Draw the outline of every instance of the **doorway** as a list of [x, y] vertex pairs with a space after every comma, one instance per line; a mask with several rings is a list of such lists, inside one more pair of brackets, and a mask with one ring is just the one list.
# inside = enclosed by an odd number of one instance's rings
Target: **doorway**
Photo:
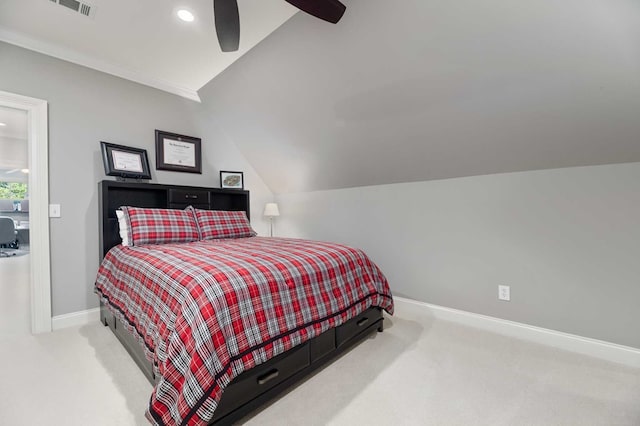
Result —
[[29, 241], [28, 236], [29, 226], [28, 179], [28, 116], [27, 111], [0, 106], [0, 278], [0, 336], [17, 336], [30, 333], [29, 270]]
[[[9, 261], [18, 261], [13, 265], [17, 268], [7, 272], [6, 280], [14, 280], [23, 286], [28, 286], [28, 312], [29, 319], [27, 329], [34, 333], [51, 332], [51, 294], [48, 203], [49, 203], [48, 188], [48, 133], [47, 102], [42, 100], [0, 91], [0, 112], [14, 112], [16, 117], [22, 115], [26, 128], [26, 161], [27, 167], [13, 168], [5, 170], [4, 179], [20, 180], [14, 176], [18, 173], [26, 175], [26, 185], [28, 192], [28, 199], [20, 196], [27, 195], [19, 192], [13, 193], [16, 198], [13, 211], [0, 214], [12, 217], [16, 225], [16, 241], [13, 248], [28, 248], [28, 255], [16, 256]], [[28, 278], [24, 272], [20, 272], [20, 262], [24, 262], [23, 266], [28, 270]], [[13, 185], [15, 190], [19, 190], [18, 185]], [[17, 297], [26, 297], [21, 292]]]

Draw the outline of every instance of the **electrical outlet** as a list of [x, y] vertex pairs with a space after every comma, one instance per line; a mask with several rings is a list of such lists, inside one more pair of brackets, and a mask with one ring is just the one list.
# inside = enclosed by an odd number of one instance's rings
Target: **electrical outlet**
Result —
[[510, 286], [503, 285], [499, 285], [498, 288], [498, 299], [501, 300], [506, 301], [510, 301]]

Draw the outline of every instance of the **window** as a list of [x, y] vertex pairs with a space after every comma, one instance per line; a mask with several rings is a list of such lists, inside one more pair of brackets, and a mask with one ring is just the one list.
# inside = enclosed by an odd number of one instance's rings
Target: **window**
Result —
[[0, 199], [21, 200], [27, 198], [27, 184], [18, 182], [0, 182]]

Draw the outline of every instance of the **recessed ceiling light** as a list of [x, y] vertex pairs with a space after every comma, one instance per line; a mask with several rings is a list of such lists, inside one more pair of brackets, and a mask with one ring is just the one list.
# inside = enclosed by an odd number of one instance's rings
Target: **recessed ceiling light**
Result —
[[8, 125], [5, 123], [0, 122], [0, 127], [3, 127]]
[[21, 172], [25, 174], [28, 174], [29, 173], [29, 169], [28, 169], [24, 168], [26, 169], [21, 169]]
[[193, 22], [195, 18], [193, 14], [189, 11], [185, 9], [181, 9], [177, 11], [177, 13], [178, 17], [182, 20], [186, 22]]

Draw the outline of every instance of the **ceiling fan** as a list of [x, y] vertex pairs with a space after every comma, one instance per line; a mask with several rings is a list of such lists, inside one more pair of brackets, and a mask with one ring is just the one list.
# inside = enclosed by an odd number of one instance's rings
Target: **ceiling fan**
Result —
[[[221, 48], [223, 52], [230, 52], [237, 51], [239, 47], [240, 29], [239, 16], [237, 0], [213, 0], [214, 4], [214, 17], [217, 36]], [[338, 0], [284, 0], [303, 11], [318, 18], [334, 24], [338, 22], [342, 17], [347, 7]]]

